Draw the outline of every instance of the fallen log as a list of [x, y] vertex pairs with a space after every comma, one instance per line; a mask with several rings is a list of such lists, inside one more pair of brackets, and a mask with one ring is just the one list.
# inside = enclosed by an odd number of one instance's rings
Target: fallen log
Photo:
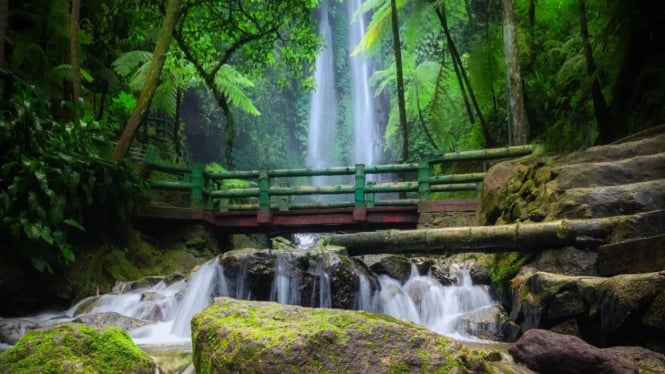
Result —
[[665, 234], [665, 210], [630, 215], [591, 219], [569, 220], [562, 220], [540, 223], [518, 223], [507, 225], [458, 227], [414, 230], [393, 230], [329, 235], [324, 240], [325, 245], [345, 246], [350, 256], [370, 254], [389, 253], [406, 254], [410, 253], [437, 254], [465, 252], [490, 252], [513, 251], [531, 252], [546, 249], [569, 246], [595, 249], [600, 245], [645, 235], [653, 235], [655, 230]]

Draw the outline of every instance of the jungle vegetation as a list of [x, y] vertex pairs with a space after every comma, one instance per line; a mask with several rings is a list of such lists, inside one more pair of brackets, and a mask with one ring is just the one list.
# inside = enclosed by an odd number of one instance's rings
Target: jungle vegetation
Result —
[[[159, 144], [161, 160], [171, 163], [216, 162], [228, 169], [303, 166], [306, 147], [309, 91], [313, 90], [312, 71], [317, 52], [324, 47], [316, 29], [316, 0], [255, 1], [161, 0], [136, 1], [124, 0], [0, 0], [0, 238], [2, 250], [41, 271], [70, 262], [76, 257], [71, 238], [83, 230], [101, 230], [125, 225], [146, 186], [127, 160], [149, 142]], [[360, 12], [351, 18], [343, 11], [343, 1], [328, 0], [333, 28], [340, 119], [332, 143], [341, 160], [349, 160], [350, 106], [348, 60], [359, 53], [371, 59], [376, 71], [371, 80], [377, 96], [387, 160], [418, 160], [437, 153], [542, 141], [550, 153], [568, 152], [607, 142], [662, 123], [665, 116], [665, 30], [660, 26], [665, 19], [665, 3], [646, 0], [366, 0]], [[351, 52], [343, 43], [345, 32], [358, 16], [371, 20], [364, 40]]]

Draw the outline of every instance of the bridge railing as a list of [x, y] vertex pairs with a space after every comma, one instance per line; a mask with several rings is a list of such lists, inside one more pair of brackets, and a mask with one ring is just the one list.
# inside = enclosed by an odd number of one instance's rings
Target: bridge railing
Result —
[[[434, 165], [464, 161], [483, 161], [524, 156], [539, 150], [538, 146], [526, 145], [519, 146], [449, 153], [430, 159], [415, 163], [394, 164], [370, 166], [359, 164], [352, 167], [335, 167], [319, 169], [270, 169], [239, 171], [207, 172], [202, 165], [195, 165], [191, 169], [158, 164], [151, 160], [145, 161], [154, 170], [175, 176], [178, 180], [149, 180], [153, 189], [187, 191], [191, 194], [190, 207], [222, 211], [243, 210], [257, 210], [260, 222], [262, 213], [268, 220], [272, 210], [285, 210], [309, 208], [353, 207], [360, 220], [365, 213], [365, 209], [383, 205], [414, 205], [421, 201], [432, 200], [432, 193], [450, 191], [479, 191], [486, 172], [443, 175], [434, 175]], [[351, 179], [353, 183], [290, 186], [275, 182], [287, 178], [318, 177], [321, 176], [339, 176]], [[323, 201], [295, 202], [294, 196], [349, 195], [354, 197], [341, 201], [327, 202]], [[403, 174], [411, 176], [411, 180], [392, 182], [373, 182], [382, 178], [370, 178], [369, 175]], [[375, 199], [378, 193], [411, 193], [411, 199]]]

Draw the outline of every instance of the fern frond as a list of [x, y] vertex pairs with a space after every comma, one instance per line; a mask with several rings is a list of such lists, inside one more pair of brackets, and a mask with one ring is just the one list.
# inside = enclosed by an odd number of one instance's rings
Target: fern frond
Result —
[[257, 116], [261, 114], [259, 111], [254, 105], [251, 99], [242, 91], [242, 87], [252, 87], [255, 85], [251, 80], [244, 76], [229, 65], [224, 65], [219, 71], [215, 79], [215, 83], [218, 89], [221, 90], [231, 104], [250, 114]]
[[177, 90], [174, 84], [167, 81], [157, 86], [157, 87], [153, 96], [150, 107], [150, 111], [158, 111], [162, 110], [171, 116], [175, 116], [176, 106], [176, 102]]
[[152, 60], [152, 53], [150, 52], [140, 50], [136, 50], [123, 53], [112, 63], [112, 67], [117, 74], [123, 77], [127, 76], [131, 74], [139, 67], [148, 63]]

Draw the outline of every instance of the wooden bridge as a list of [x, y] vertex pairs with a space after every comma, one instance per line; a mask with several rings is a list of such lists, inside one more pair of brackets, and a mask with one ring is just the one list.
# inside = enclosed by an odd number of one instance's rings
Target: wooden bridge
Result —
[[[165, 165], [154, 162], [156, 152], [148, 152], [145, 163], [152, 176], [149, 180], [152, 191], [174, 191], [185, 197], [185, 204], [175, 206], [153, 201], [139, 208], [139, 218], [148, 219], [206, 222], [233, 232], [270, 232], [296, 230], [316, 231], [367, 230], [394, 228], [416, 228], [420, 215], [445, 212], [475, 212], [478, 206], [478, 199], [489, 160], [512, 158], [532, 154], [537, 146], [520, 146], [448, 153], [422, 162], [371, 166], [360, 164], [350, 167], [336, 167], [321, 169], [285, 169], [213, 172], [198, 164], [188, 168]], [[442, 166], [465, 161], [475, 161], [480, 170], [461, 174], [441, 174]], [[442, 199], [443, 192], [469, 191], [474, 198], [462, 199]], [[317, 181], [312, 185], [303, 184]]]

